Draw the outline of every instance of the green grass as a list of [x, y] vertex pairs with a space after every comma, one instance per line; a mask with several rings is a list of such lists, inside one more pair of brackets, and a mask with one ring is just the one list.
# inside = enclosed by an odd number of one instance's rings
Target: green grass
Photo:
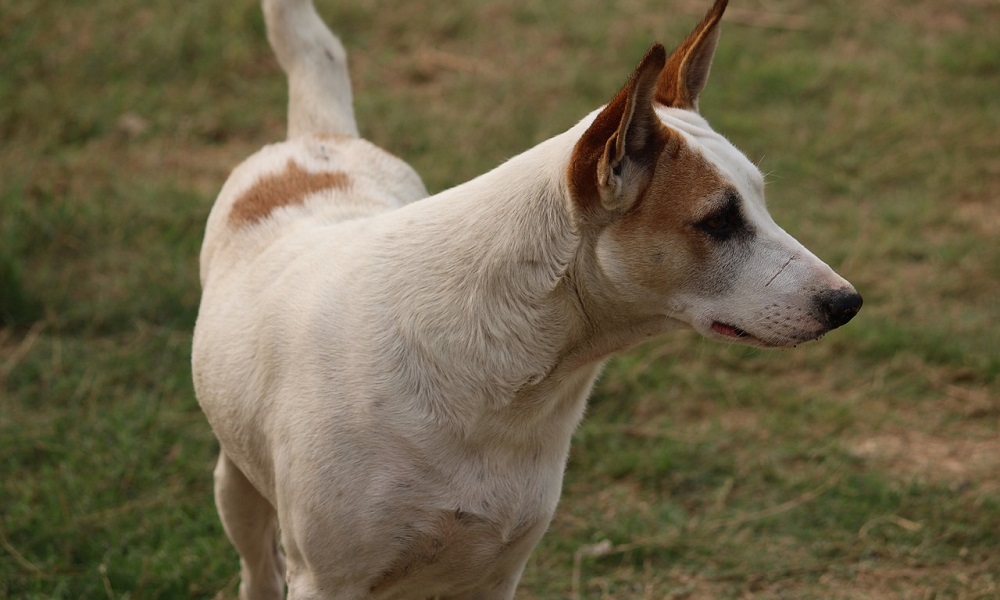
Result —
[[[783, 352], [726, 347], [680, 332], [614, 359], [595, 392], [588, 417], [575, 439], [559, 513], [527, 568], [517, 598], [997, 598], [1000, 590], [1000, 370], [1000, 107], [1000, 5], [988, 0], [828, 3], [750, 0], [732, 5], [701, 111], [769, 174], [769, 204], [775, 219], [857, 285], [867, 303], [855, 321], [818, 342]], [[199, 299], [197, 255], [207, 210], [230, 169], [251, 151], [284, 135], [285, 83], [266, 45], [258, 3], [8, 0], [0, 20], [0, 536], [0, 598], [234, 598], [238, 565], [214, 512], [210, 480], [217, 446], [192, 394], [189, 370], [190, 335]], [[350, 51], [359, 118], [364, 135], [411, 162], [434, 191], [466, 180], [570, 125], [613, 94], [653, 39], [676, 43], [707, 6], [706, 2], [461, 1], [433, 6], [323, 2], [319, 3]]]

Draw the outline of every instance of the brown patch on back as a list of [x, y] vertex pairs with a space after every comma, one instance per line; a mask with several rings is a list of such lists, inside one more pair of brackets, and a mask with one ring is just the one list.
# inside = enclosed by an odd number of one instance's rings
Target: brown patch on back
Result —
[[229, 217], [231, 224], [238, 226], [254, 224], [263, 220], [275, 210], [284, 206], [301, 205], [309, 195], [328, 189], [346, 189], [350, 184], [350, 177], [342, 171], [312, 172], [303, 169], [294, 160], [289, 159], [284, 170], [264, 176], [248, 189], [233, 203]]

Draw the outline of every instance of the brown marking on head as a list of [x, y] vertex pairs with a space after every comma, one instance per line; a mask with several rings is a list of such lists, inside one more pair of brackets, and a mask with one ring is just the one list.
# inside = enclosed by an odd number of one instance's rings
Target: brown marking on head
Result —
[[713, 57], [720, 35], [719, 24], [729, 0], [717, 0], [702, 21], [672, 53], [660, 75], [656, 93], [656, 101], [666, 106], [692, 110], [697, 110], [697, 101], [699, 95], [706, 85]]
[[[655, 81], [666, 60], [666, 54], [662, 45], [654, 44], [647, 52], [626, 84], [597, 116], [576, 144], [568, 168], [568, 178], [571, 195], [582, 217], [592, 217], [614, 207], [626, 209], [638, 190], [621, 190], [614, 178], [620, 178], [618, 171], [627, 160], [644, 173], [648, 172], [662, 149], [664, 140], [660, 133], [662, 128], [652, 106]], [[610, 197], [621, 193], [631, 197], [623, 199]]]
[[689, 282], [694, 277], [699, 277], [717, 243], [696, 226], [708, 215], [718, 209], [729, 185], [719, 171], [699, 152], [686, 143], [680, 135], [663, 126], [669, 140], [660, 156], [648, 187], [633, 208], [610, 226], [608, 232], [623, 250], [624, 265], [632, 280], [650, 289], [671, 289], [681, 282]]
[[284, 170], [262, 177], [242, 194], [232, 205], [229, 217], [230, 223], [237, 226], [254, 224], [263, 220], [275, 210], [281, 207], [302, 204], [309, 195], [328, 189], [346, 189], [350, 184], [350, 179], [347, 174], [341, 171], [311, 172], [301, 168], [294, 160], [289, 159]]
[[595, 118], [576, 144], [568, 166], [567, 179], [571, 196], [577, 209], [576, 216], [581, 223], [595, 220], [605, 224], [613, 214], [627, 211], [643, 194], [659, 156], [671, 138], [654, 109], [654, 103], [679, 108], [697, 110], [697, 97], [705, 87], [720, 33], [719, 24], [729, 0], [717, 0], [702, 21], [668, 58], [661, 44], [652, 45], [631, 76], [628, 82]]

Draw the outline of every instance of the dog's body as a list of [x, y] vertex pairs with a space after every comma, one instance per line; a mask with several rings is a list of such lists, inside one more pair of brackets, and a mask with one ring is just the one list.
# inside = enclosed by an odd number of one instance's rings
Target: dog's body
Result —
[[511, 598], [528, 555], [547, 527], [558, 500], [571, 434], [580, 420], [593, 381], [606, 356], [675, 327], [689, 326], [711, 337], [765, 346], [788, 346], [815, 338], [850, 319], [861, 303], [851, 286], [774, 224], [763, 205], [763, 180], [755, 167], [697, 114], [695, 101], [705, 82], [725, 1], [721, 0], [669, 60], [660, 45], [651, 49], [616, 99], [568, 130], [478, 178], [428, 199], [419, 177], [405, 163], [357, 137], [343, 49], [306, 0], [264, 0], [269, 38], [290, 81], [289, 141], [266, 147], [234, 170], [212, 210], [202, 253], [203, 298], [195, 335], [193, 363], [197, 395], [222, 447], [216, 478], [216, 498], [224, 527], [242, 557], [242, 598], [280, 598], [285, 579], [292, 599]]

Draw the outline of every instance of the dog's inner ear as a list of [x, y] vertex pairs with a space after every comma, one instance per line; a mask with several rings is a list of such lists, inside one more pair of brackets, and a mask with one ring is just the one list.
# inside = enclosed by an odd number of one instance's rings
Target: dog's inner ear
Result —
[[707, 82], [713, 58], [720, 36], [720, 21], [729, 0], [717, 0], [701, 22], [676, 49], [670, 56], [665, 67], [661, 73], [657, 84], [656, 101], [666, 106], [698, 111], [698, 97], [703, 90]]
[[640, 196], [651, 178], [656, 159], [665, 142], [666, 135], [653, 107], [657, 79], [666, 61], [666, 52], [662, 45], [654, 44], [647, 52], [627, 83], [599, 114], [576, 145], [571, 162], [571, 183], [577, 202], [591, 208], [596, 198], [604, 211], [621, 212], [631, 207]]

